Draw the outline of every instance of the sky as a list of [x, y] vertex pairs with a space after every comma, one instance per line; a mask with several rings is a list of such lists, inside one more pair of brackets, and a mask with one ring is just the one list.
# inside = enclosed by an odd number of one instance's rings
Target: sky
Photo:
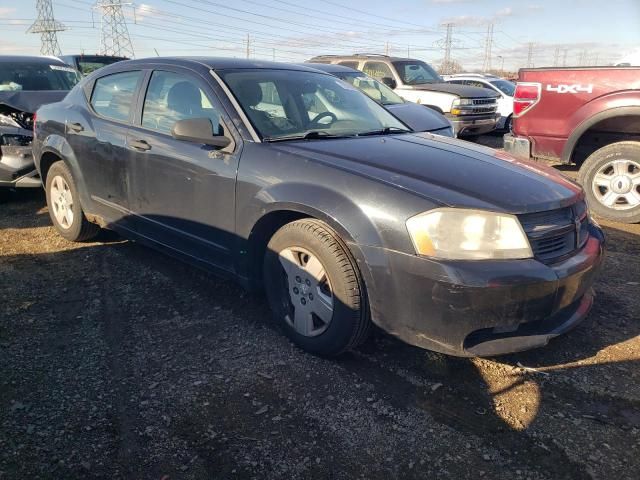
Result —
[[[437, 64], [443, 60], [446, 24], [453, 24], [451, 58], [468, 70], [483, 68], [488, 25], [493, 24], [491, 66], [513, 71], [526, 65], [530, 47], [534, 66], [593, 64], [606, 64], [640, 48], [640, 0], [445, 0], [257, 0], [141, 0], [122, 6], [135, 56], [200, 55], [246, 57], [247, 53], [253, 58], [300, 62], [318, 54], [380, 53], [417, 58]], [[96, 0], [52, 0], [54, 15], [68, 29], [57, 34], [62, 54], [95, 53], [100, 50], [101, 12], [94, 7]], [[0, 54], [40, 54], [40, 35], [25, 32], [37, 16], [35, 0], [0, 0]]]

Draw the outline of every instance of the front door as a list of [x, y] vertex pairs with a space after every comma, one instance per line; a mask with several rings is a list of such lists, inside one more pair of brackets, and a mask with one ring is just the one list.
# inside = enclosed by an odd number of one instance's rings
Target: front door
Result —
[[176, 121], [191, 118], [209, 118], [215, 133], [219, 134], [232, 123], [226, 119], [215, 95], [207, 84], [194, 73], [183, 71], [154, 70], [149, 78], [139, 120], [129, 131], [127, 143], [132, 154], [129, 202], [135, 218], [137, 232], [160, 245], [216, 267], [231, 271], [235, 224], [235, 184], [240, 142], [236, 142], [237, 147], [219, 148], [173, 138], [170, 132]]

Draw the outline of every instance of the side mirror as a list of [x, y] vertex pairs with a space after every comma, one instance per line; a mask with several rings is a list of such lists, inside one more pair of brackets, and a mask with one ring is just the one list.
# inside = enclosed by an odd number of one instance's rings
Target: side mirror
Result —
[[206, 118], [192, 118], [177, 121], [173, 126], [171, 132], [174, 139], [203, 144], [221, 148], [225, 148], [231, 144], [231, 139], [223, 135], [214, 135], [212, 124], [210, 119]]
[[396, 82], [393, 78], [389, 77], [382, 77], [381, 80], [381, 82], [387, 86], [392, 89], [394, 89], [397, 87], [397, 83]]

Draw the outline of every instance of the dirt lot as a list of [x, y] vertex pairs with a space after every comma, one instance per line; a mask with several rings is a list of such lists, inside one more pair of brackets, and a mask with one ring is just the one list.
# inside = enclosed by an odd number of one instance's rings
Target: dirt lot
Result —
[[0, 209], [0, 478], [210, 479], [242, 478], [325, 479], [453, 478], [458, 479], [638, 479], [640, 462], [640, 226], [606, 225], [609, 242], [606, 268], [596, 286], [597, 300], [591, 316], [577, 329], [540, 350], [494, 359], [453, 359], [407, 346], [379, 332], [363, 347], [339, 360], [330, 361], [310, 356], [293, 347], [272, 325], [264, 299], [245, 294], [240, 288], [105, 231], [97, 242], [75, 245], [62, 240], [52, 229], [40, 191], [17, 195]]

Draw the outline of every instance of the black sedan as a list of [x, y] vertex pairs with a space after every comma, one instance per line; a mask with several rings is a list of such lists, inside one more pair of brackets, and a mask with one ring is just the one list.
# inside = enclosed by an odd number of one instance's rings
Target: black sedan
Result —
[[384, 84], [360, 71], [351, 68], [336, 64], [306, 63], [305, 65], [331, 74], [349, 83], [383, 106], [413, 130], [417, 132], [428, 132], [451, 137], [455, 137], [453, 126], [444, 115], [426, 106], [405, 100]]
[[37, 114], [33, 152], [45, 186], [51, 219], [62, 236], [73, 241], [87, 240], [104, 226], [205, 268], [233, 277], [250, 289], [265, 289], [276, 321], [293, 341], [307, 351], [335, 356], [362, 343], [372, 322], [409, 343], [456, 356], [491, 355], [540, 346], [579, 323], [592, 306], [592, 284], [602, 262], [604, 241], [601, 229], [588, 216], [582, 188], [549, 169], [455, 139], [411, 131], [377, 103], [346, 82], [313, 69], [277, 63], [217, 58], [157, 58], [118, 62], [85, 78], [62, 102], [42, 107]]

